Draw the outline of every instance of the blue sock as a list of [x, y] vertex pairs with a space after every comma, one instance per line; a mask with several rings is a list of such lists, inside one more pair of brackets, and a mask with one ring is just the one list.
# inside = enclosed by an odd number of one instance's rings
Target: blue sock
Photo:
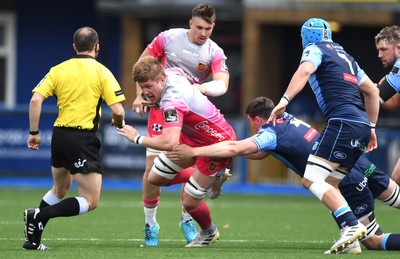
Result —
[[382, 250], [400, 250], [400, 234], [396, 234], [386, 233], [382, 241], [381, 246]]
[[357, 219], [348, 205], [344, 205], [336, 210], [337, 211], [333, 212], [333, 215], [338, 226], [340, 226], [340, 228], [344, 228], [346, 226], [354, 226], [358, 224], [358, 220]]

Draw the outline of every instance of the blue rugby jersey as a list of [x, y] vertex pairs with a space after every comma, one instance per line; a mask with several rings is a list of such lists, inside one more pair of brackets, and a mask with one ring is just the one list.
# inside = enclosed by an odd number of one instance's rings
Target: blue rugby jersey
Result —
[[272, 123], [265, 124], [259, 129], [258, 133], [251, 137], [258, 147], [258, 151], [266, 151], [271, 155], [275, 157], [288, 167], [294, 171], [300, 176], [302, 177], [304, 173], [308, 156], [319, 137], [318, 131], [306, 123], [285, 112], [276, 120], [276, 124], [274, 127]]
[[400, 92], [400, 58], [398, 59], [397, 59], [393, 67], [390, 72], [386, 75], [386, 80], [399, 94]]
[[[269, 123], [262, 126], [256, 134], [251, 137], [258, 147], [258, 152], [265, 151], [280, 161], [286, 166], [292, 170], [301, 177], [303, 177], [308, 157], [320, 136], [317, 130], [316, 130], [306, 123], [290, 114], [285, 112], [276, 121], [276, 125]], [[363, 190], [371, 192], [371, 197], [375, 198], [381, 194], [389, 186], [389, 176], [377, 167], [363, 155], [357, 161], [354, 166], [344, 179], [340, 183], [339, 187], [343, 195], [352, 207], [356, 207], [358, 204], [353, 204], [355, 200], [363, 200], [363, 198], [357, 197], [350, 199], [351, 193], [355, 193], [355, 195], [365, 195], [359, 189], [361, 183]], [[352, 190], [356, 187], [356, 191]]]
[[360, 122], [370, 125], [358, 86], [368, 77], [358, 65], [352, 56], [346, 53], [342, 46], [334, 42], [321, 41], [317, 43], [308, 45], [304, 50], [302, 55], [301, 62], [307, 61], [313, 64], [316, 70], [309, 78], [309, 82], [316, 97], [317, 102], [326, 119], [328, 120], [335, 119]]

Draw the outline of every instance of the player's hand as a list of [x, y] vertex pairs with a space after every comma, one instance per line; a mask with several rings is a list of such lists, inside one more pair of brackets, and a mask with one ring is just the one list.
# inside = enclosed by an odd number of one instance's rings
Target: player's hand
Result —
[[34, 150], [38, 150], [39, 148], [40, 143], [41, 145], [41, 138], [39, 134], [35, 135], [29, 135], [28, 141], [27, 142], [27, 146], [28, 148]]
[[378, 147], [377, 137], [375, 131], [376, 130], [371, 130], [371, 137], [367, 147], [365, 151], [365, 153], [368, 153], [372, 151]]
[[275, 127], [276, 118], [284, 113], [286, 109], [286, 105], [285, 105], [280, 102], [271, 112], [270, 116], [267, 122], [266, 123], [272, 122]]
[[202, 94], [205, 94], [206, 90], [204, 86], [200, 84], [194, 83], [193, 86], [194, 87], [198, 89], [199, 89]]
[[116, 124], [114, 119], [111, 119], [111, 125], [118, 128], [121, 128], [125, 126], [125, 122], [123, 119], [121, 126], [117, 125]]
[[141, 97], [137, 97], [134, 101], [132, 105], [132, 111], [136, 112], [137, 113], [141, 116], [143, 116], [146, 111], [147, 111], [147, 107], [142, 104], [141, 101]]
[[182, 160], [195, 157], [195, 155], [192, 147], [189, 146], [184, 144], [180, 144], [182, 145], [178, 145], [171, 151], [166, 152], [166, 156], [172, 160]]
[[138, 131], [136, 129], [129, 125], [126, 125], [122, 128], [118, 128], [117, 131], [118, 134], [124, 137], [130, 141], [133, 142], [136, 136], [139, 135]]

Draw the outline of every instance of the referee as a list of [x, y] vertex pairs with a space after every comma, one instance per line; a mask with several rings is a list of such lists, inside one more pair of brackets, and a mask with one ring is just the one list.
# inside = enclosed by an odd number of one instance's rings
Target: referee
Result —
[[[102, 171], [99, 152], [101, 143], [96, 134], [99, 124], [103, 99], [112, 111], [112, 124], [119, 128], [123, 127], [125, 112], [121, 103], [125, 98], [120, 86], [110, 70], [96, 60], [99, 50], [99, 40], [97, 32], [91, 27], [82, 27], [76, 31], [73, 37], [73, 47], [78, 55], [53, 67], [33, 90], [33, 95], [30, 101], [29, 112], [30, 131], [27, 143], [29, 149], [38, 150], [41, 143], [41, 138], [39, 132], [39, 123], [42, 105], [45, 99], [53, 95], [57, 98], [58, 116], [54, 124], [51, 146], [51, 158], [53, 182], [53, 187], [43, 197], [38, 208], [26, 209], [24, 213], [25, 227], [25, 241], [22, 248], [29, 250], [47, 250], [47, 246], [41, 244], [41, 235], [49, 219], [57, 217], [66, 217], [80, 215], [96, 208], [98, 204], [101, 190], [102, 176]], [[63, 199], [71, 185], [73, 179], [77, 183], [78, 189], [78, 197], [71, 197]]]

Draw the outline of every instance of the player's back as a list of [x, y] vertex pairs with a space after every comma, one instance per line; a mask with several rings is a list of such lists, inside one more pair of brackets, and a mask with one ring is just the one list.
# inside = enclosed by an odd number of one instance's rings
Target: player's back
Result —
[[46, 76], [34, 90], [39, 92], [46, 97], [53, 95], [57, 96], [57, 104], [59, 111], [57, 118], [54, 124], [55, 127], [66, 127], [84, 129], [97, 129], [101, 113], [101, 104], [104, 98], [107, 103], [113, 103], [117, 100], [120, 101], [125, 100], [121, 90], [117, 98], [112, 88], [119, 89], [119, 85], [115, 78], [107, 68], [93, 58], [81, 55], [63, 62], [52, 68]]
[[322, 55], [321, 63], [310, 77], [309, 82], [316, 96], [317, 101], [323, 113], [326, 118], [341, 118], [349, 120], [356, 120], [369, 123], [365, 113], [365, 108], [362, 101], [358, 85], [359, 81], [365, 74], [358, 66], [354, 58], [345, 51], [342, 46], [334, 42], [318, 42], [308, 48], [313, 52], [313, 48], [318, 48]]
[[288, 113], [285, 113], [276, 120], [275, 126], [270, 123], [263, 126], [258, 132], [259, 134], [268, 129], [274, 131], [276, 135], [276, 147], [271, 150], [265, 150], [282, 162], [288, 167], [295, 171], [299, 176], [303, 176], [307, 161], [308, 156], [315, 144], [319, 136], [318, 131], [303, 121], [296, 118], [292, 115]]

